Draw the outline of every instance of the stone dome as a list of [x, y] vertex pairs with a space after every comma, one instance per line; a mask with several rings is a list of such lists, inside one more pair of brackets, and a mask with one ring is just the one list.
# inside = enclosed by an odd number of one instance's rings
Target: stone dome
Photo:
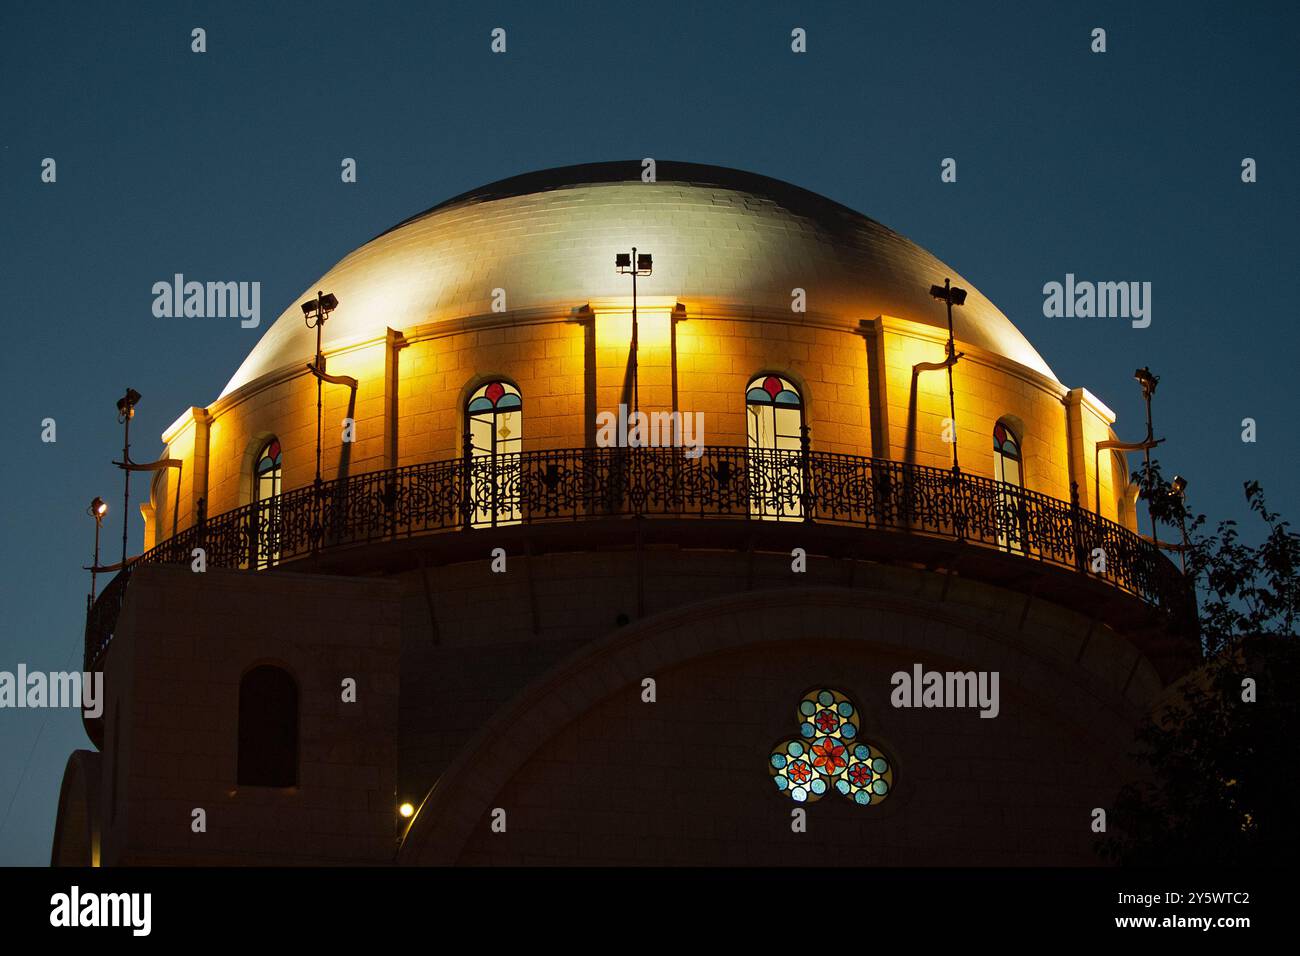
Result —
[[454, 197], [389, 229], [345, 257], [301, 295], [265, 333], [222, 392], [223, 396], [269, 373], [309, 361], [315, 350], [314, 332], [304, 326], [300, 304], [319, 289], [336, 294], [341, 304], [325, 328], [324, 345], [330, 349], [441, 320], [490, 313], [494, 289], [505, 289], [507, 311], [575, 308], [590, 300], [630, 295], [630, 281], [613, 269], [613, 255], [635, 246], [654, 257], [654, 275], [641, 280], [640, 291], [647, 296], [672, 296], [689, 305], [789, 310], [794, 287], [806, 290], [808, 312], [852, 325], [883, 313], [941, 327], [947, 323], [943, 306], [927, 292], [947, 276], [970, 292], [965, 305], [954, 312], [956, 339], [1009, 359], [1055, 380], [1049, 366], [1008, 318], [962, 276], [921, 247], [876, 221], [807, 190], [768, 177], [714, 166], [659, 161], [656, 183], [642, 183], [639, 160], [571, 166], [514, 177]]

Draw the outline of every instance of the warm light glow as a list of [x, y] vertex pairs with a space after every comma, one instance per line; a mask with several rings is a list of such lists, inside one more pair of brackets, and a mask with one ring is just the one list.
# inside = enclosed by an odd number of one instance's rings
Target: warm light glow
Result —
[[401, 816], [408, 819], [414, 815], [415, 809], [413, 805], [409, 802], [404, 802], [399, 806], [398, 811]]
[[[667, 348], [670, 344], [672, 315], [677, 303], [676, 296], [656, 296], [640, 295], [638, 299], [637, 322], [640, 349]], [[632, 329], [631, 296], [592, 301], [592, 306], [596, 314], [596, 348], [630, 348]]]

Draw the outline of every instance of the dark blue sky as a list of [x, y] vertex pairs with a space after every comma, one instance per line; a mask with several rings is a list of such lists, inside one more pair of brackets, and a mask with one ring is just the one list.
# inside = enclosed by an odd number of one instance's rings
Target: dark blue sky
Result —
[[[734, 166], [790, 181], [869, 214], [948, 260], [1016, 322], [1067, 386], [1085, 385], [1118, 413], [1122, 437], [1141, 438], [1143, 409], [1132, 369], [1148, 363], [1162, 378], [1155, 407], [1165, 469], [1189, 476], [1192, 505], [1214, 517], [1243, 517], [1241, 482], [1261, 479], [1274, 507], [1297, 518], [1296, 425], [1288, 361], [1300, 343], [1291, 288], [1297, 276], [1297, 9], [1292, 4], [1114, 3], [471, 4], [465, 12], [440, 3], [5, 4], [0, 16], [0, 313], [12, 445], [4, 479], [0, 670], [79, 668], [92, 526], [83, 509], [96, 493], [109, 498], [108, 556], [120, 549], [120, 436], [113, 403], [128, 384], [144, 394], [133, 430], [138, 460], [160, 451], [159, 433], [187, 406], [209, 404], [273, 318], [337, 259], [394, 223], [466, 189], [520, 172], [573, 163], [646, 156]], [[63, 764], [72, 748], [88, 746], [75, 711], [0, 711], [0, 816], [0, 863], [46, 864]], [[262, 282], [262, 328], [244, 331], [235, 320], [154, 319], [150, 286], [175, 274]], [[1044, 319], [1042, 285], [1070, 272], [1085, 279], [1153, 282], [1153, 324], [1141, 331], [1118, 319]], [[1108, 30], [1108, 53], [1091, 54], [1088, 35], [1097, 25]], [[508, 30], [508, 54], [489, 53], [490, 29]], [[342, 157], [358, 159], [359, 183], [340, 183]], [[808, 30], [808, 54], [788, 51], [793, 26]], [[958, 183], [940, 183], [939, 161], [957, 158]], [[190, 53], [192, 27], [207, 28], [208, 53]], [[1258, 160], [1259, 183], [1241, 184], [1240, 161]], [[1242, 418], [1258, 420], [1258, 444], [1240, 442]], [[57, 159], [57, 184], [39, 182], [42, 158]], [[56, 418], [58, 443], [40, 442], [40, 421]], [[133, 502], [132, 550], [139, 549], [141, 524]]]

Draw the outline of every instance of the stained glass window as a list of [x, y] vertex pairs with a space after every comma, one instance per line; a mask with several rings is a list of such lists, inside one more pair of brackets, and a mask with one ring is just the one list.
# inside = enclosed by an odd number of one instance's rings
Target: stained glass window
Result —
[[280, 441], [276, 438], [272, 438], [263, 447], [257, 457], [254, 472], [255, 481], [254, 500], [263, 501], [280, 494], [282, 455]]
[[801, 520], [803, 513], [803, 477], [802, 456], [803, 404], [797, 387], [787, 379], [774, 375], [763, 375], [752, 380], [746, 391], [747, 431], [751, 496], [751, 513], [756, 516], [778, 520]]
[[994, 476], [996, 481], [1011, 486], [1014, 490], [1004, 489], [999, 491], [996, 512], [999, 546], [1011, 551], [1021, 552], [1022, 527], [1023, 521], [1020, 495], [1016, 493], [1023, 487], [1023, 476], [1020, 443], [1014, 431], [1002, 420], [995, 424], [993, 432], [994, 464]]
[[469, 445], [471, 491], [473, 502], [473, 524], [477, 527], [517, 523], [521, 519], [520, 498], [520, 453], [522, 449], [522, 396], [516, 387], [498, 379], [482, 385], [471, 395], [466, 407], [466, 435]]
[[253, 477], [254, 527], [254, 564], [259, 570], [278, 563], [280, 532], [280, 503], [278, 498], [282, 489], [282, 449], [278, 438], [273, 437], [264, 443], [255, 460]]
[[828, 793], [836, 793], [860, 805], [874, 805], [884, 800], [892, 790], [894, 773], [891, 761], [878, 746], [859, 738], [860, 715], [857, 707], [847, 695], [829, 687], [808, 692], [798, 704], [796, 714], [799, 737], [778, 743], [769, 755], [769, 772], [779, 792], [799, 803], [814, 802]]

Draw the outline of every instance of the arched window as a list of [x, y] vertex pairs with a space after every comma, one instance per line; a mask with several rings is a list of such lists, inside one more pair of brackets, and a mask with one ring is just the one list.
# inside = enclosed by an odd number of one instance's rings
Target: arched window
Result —
[[274, 437], [265, 443], [255, 459], [253, 501], [265, 501], [281, 493], [282, 454], [279, 439]]
[[993, 431], [994, 465], [994, 479], [1011, 488], [999, 490], [996, 508], [998, 545], [1010, 551], [1023, 551], [1023, 497], [1020, 493], [1023, 488], [1023, 462], [1019, 437], [1005, 421], [998, 421]]
[[282, 453], [279, 438], [271, 437], [262, 447], [255, 458], [252, 480], [253, 513], [252, 517], [254, 533], [252, 539], [254, 550], [253, 563], [256, 568], [261, 569], [277, 564], [280, 553], [280, 511], [278, 497], [281, 493]]
[[522, 397], [517, 388], [505, 381], [497, 380], [482, 385], [470, 396], [466, 408], [466, 437], [473, 525], [478, 527], [517, 523], [521, 518], [520, 487], [522, 439]]
[[281, 668], [270, 665], [260, 665], [249, 670], [241, 679], [239, 694], [237, 784], [242, 786], [293, 787], [298, 781], [298, 689], [292, 676]]
[[803, 463], [802, 459], [803, 403], [797, 387], [787, 379], [773, 375], [764, 375], [752, 380], [746, 390], [747, 433], [749, 454], [749, 477], [751, 492], [751, 515], [778, 520], [801, 520], [803, 516]]

